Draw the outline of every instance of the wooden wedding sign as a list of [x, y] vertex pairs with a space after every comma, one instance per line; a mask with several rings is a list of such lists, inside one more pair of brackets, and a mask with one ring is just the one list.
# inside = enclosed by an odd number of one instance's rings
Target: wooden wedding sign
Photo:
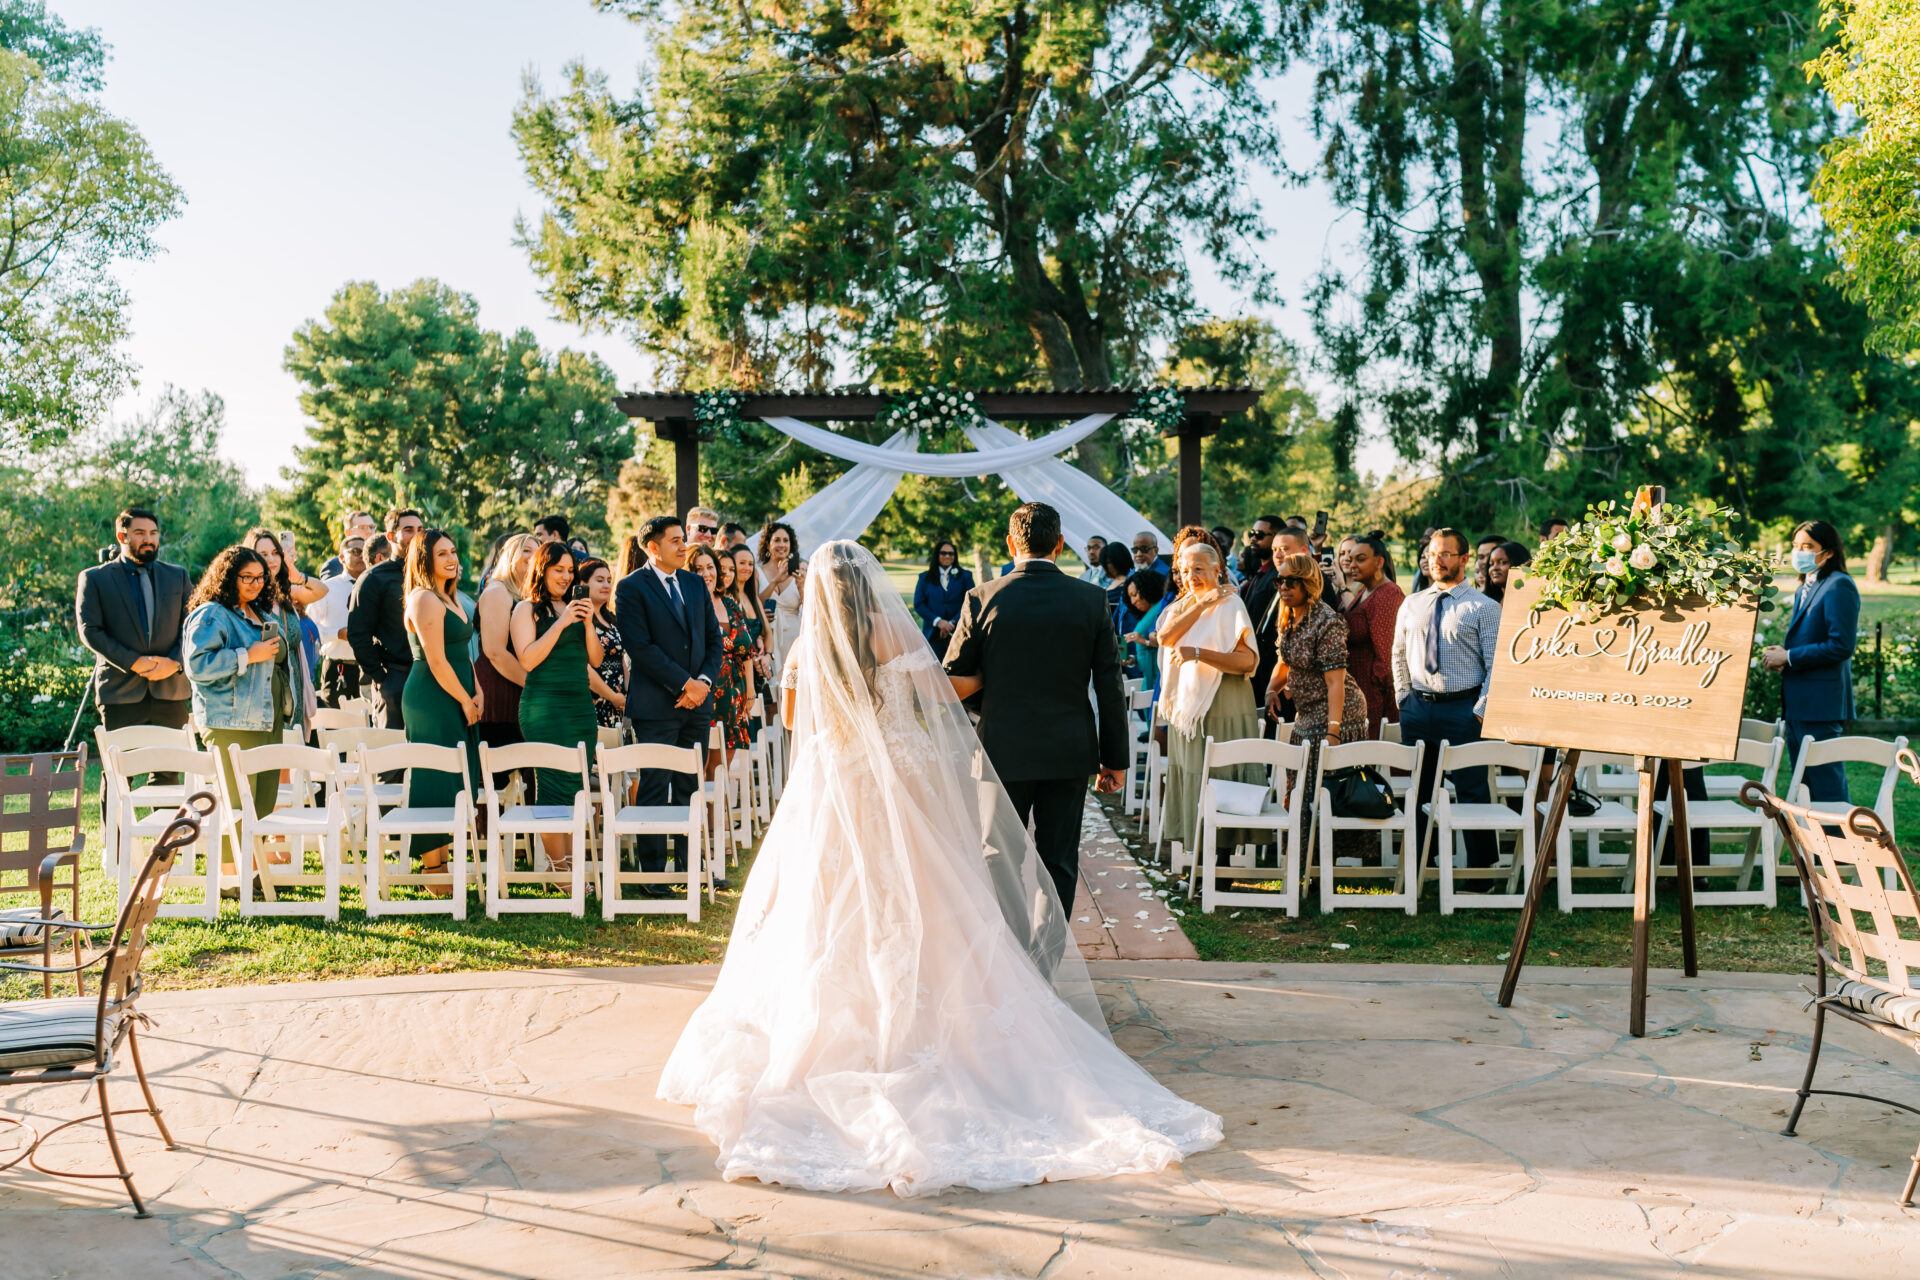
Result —
[[1739, 738], [1758, 600], [1717, 608], [1698, 598], [1662, 605], [1641, 599], [1592, 618], [1538, 605], [1541, 585], [1522, 581], [1506, 591], [1483, 736], [1558, 749], [1556, 771], [1536, 843], [1536, 859], [1499, 994], [1500, 1006], [1510, 1006], [1553, 862], [1582, 750], [1633, 755], [1640, 772], [1634, 868], [1633, 945], [1630, 1032], [1644, 1036], [1651, 909], [1660, 850], [1654, 848], [1656, 777], [1664, 770], [1672, 812], [1685, 973], [1697, 977], [1691, 856], [1682, 763], [1733, 759]]

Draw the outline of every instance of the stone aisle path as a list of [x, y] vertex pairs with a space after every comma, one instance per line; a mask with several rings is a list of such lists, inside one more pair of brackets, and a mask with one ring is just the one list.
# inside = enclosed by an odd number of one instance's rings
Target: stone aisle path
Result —
[[1167, 894], [1176, 882], [1165, 874], [1142, 866], [1112, 827], [1102, 807], [1089, 798], [1082, 820], [1081, 877], [1072, 914], [1074, 934], [1086, 960], [1197, 960], [1196, 951], [1179, 926], [1178, 907], [1170, 909]]

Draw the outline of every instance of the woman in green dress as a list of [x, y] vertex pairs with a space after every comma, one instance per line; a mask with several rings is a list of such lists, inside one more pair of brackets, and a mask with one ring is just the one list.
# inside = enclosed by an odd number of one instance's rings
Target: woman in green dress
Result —
[[767, 645], [768, 621], [756, 590], [755, 559], [751, 548], [743, 544], [730, 549], [729, 554], [733, 560], [735, 575], [732, 597], [741, 610], [754, 652], [750, 665], [750, 696], [754, 703], [753, 711], [760, 712], [759, 699], [771, 679], [771, 660]]
[[[593, 607], [589, 599], [570, 597], [575, 575], [574, 554], [564, 542], [549, 542], [539, 547], [529, 566], [521, 603], [514, 607], [510, 627], [514, 650], [527, 674], [518, 714], [524, 741], [586, 746], [591, 771], [597, 740], [597, 725], [587, 671], [601, 662], [605, 652], [591, 624]], [[536, 771], [536, 803], [542, 806], [570, 806], [583, 785], [579, 774], [570, 770], [542, 769]], [[542, 834], [550, 870], [571, 871], [573, 852], [565, 834]]]
[[[410, 541], [404, 567], [405, 625], [413, 658], [401, 695], [407, 741], [465, 749], [470, 780], [479, 778], [479, 765], [473, 727], [481, 718], [484, 708], [469, 653], [474, 627], [471, 605], [457, 590], [461, 566], [453, 538], [440, 529], [425, 529]], [[452, 808], [461, 789], [459, 774], [415, 769], [409, 773], [407, 804], [410, 808]], [[421, 857], [421, 871], [426, 874], [445, 872], [450, 846], [437, 835], [414, 836], [410, 850]], [[451, 896], [450, 888], [432, 886], [433, 896]]]

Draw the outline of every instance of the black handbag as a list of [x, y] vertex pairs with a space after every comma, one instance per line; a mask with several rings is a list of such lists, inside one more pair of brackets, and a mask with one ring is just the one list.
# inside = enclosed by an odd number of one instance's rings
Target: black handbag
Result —
[[1582, 788], [1575, 786], [1570, 791], [1567, 803], [1567, 812], [1577, 817], [1590, 817], [1599, 812], [1602, 802], [1594, 795]]
[[1328, 792], [1333, 814], [1339, 817], [1381, 820], [1393, 817], [1397, 808], [1388, 780], [1373, 766], [1349, 766], [1329, 771], [1322, 782]]

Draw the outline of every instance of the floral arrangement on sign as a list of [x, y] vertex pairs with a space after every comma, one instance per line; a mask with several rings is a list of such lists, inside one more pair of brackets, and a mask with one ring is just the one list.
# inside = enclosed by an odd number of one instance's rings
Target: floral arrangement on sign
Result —
[[937, 439], [969, 426], [981, 425], [984, 421], [972, 391], [935, 387], [909, 393], [893, 400], [880, 417], [879, 424], [886, 433], [901, 429], [924, 432]]
[[1156, 387], [1143, 391], [1126, 417], [1130, 420], [1149, 425], [1155, 435], [1163, 435], [1176, 431], [1186, 417], [1185, 399], [1179, 389], [1172, 387]]
[[1774, 569], [1768, 558], [1733, 541], [1720, 526], [1741, 520], [1732, 509], [1713, 505], [1703, 510], [1641, 501], [1624, 505], [1611, 501], [1589, 507], [1583, 518], [1536, 552], [1523, 577], [1541, 584], [1540, 608], [1559, 608], [1587, 617], [1622, 607], [1639, 597], [1660, 606], [1696, 596], [1712, 607], [1727, 607], [1758, 597], [1761, 611], [1771, 610], [1778, 591], [1772, 582]]

